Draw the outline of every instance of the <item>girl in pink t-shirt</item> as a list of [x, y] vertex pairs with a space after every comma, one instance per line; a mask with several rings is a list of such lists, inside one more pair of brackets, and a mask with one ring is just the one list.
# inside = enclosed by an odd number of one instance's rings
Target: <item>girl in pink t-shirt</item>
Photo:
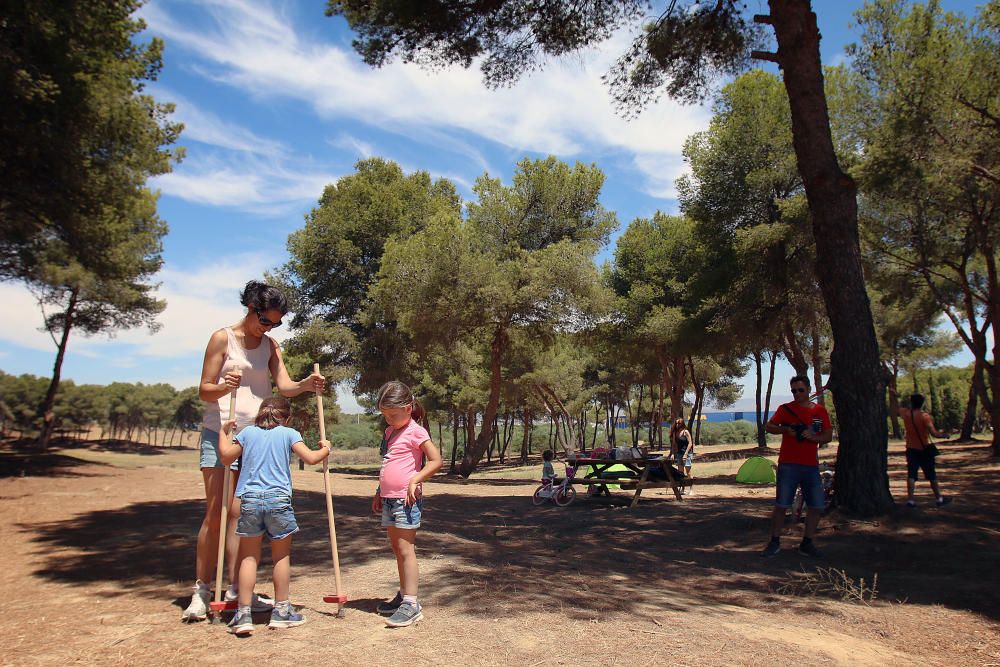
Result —
[[400, 579], [399, 591], [393, 599], [378, 606], [378, 613], [391, 616], [386, 620], [389, 627], [401, 627], [411, 625], [422, 618], [422, 608], [417, 599], [418, 583], [418, 568], [415, 549], [416, 530], [420, 525], [422, 511], [421, 484], [440, 470], [442, 466], [441, 456], [425, 428], [417, 422], [423, 417], [423, 410], [406, 385], [396, 380], [382, 386], [378, 393], [378, 407], [388, 425], [382, 444], [383, 459], [379, 485], [372, 502], [373, 512], [381, 514], [396, 561]]

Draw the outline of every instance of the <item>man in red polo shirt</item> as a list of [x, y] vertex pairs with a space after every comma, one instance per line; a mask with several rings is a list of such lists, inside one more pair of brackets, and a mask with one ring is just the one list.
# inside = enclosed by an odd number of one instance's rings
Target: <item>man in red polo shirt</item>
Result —
[[807, 511], [804, 536], [798, 551], [804, 555], [818, 558], [821, 554], [812, 542], [824, 505], [824, 497], [818, 462], [818, 445], [832, 441], [832, 427], [828, 413], [822, 405], [810, 401], [810, 383], [807, 376], [799, 375], [791, 378], [790, 385], [794, 401], [780, 406], [765, 426], [767, 432], [782, 435], [778, 464], [775, 507], [772, 513], [771, 530], [771, 540], [762, 552], [766, 558], [780, 553], [780, 535], [784, 524], [786, 511], [794, 502], [796, 489], [801, 486]]

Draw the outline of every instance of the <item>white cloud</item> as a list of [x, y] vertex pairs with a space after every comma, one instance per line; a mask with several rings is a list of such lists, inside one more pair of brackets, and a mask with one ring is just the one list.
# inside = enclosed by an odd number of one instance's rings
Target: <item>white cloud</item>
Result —
[[[629, 123], [614, 113], [608, 91], [599, 78], [628, 43], [628, 35], [620, 35], [599, 49], [558, 61], [507, 89], [489, 90], [483, 86], [479, 70], [455, 68], [432, 72], [397, 62], [376, 71], [363, 64], [355, 54], [326, 43], [311, 42], [295, 33], [273, 7], [260, 3], [242, 3], [234, 0], [210, 4], [214, 23], [182, 24], [160, 5], [148, 5], [141, 11], [153, 30], [166, 36], [171, 44], [190, 50], [202, 59], [200, 66], [211, 78], [260, 97], [271, 96], [294, 99], [310, 104], [321, 117], [347, 117], [414, 137], [423, 132], [467, 132], [510, 148], [573, 157], [584, 147], [627, 151], [642, 156], [647, 165], [679, 154], [686, 136], [707, 126], [709, 111], [704, 107], [687, 107], [663, 99]], [[642, 172], [656, 177], [646, 186], [647, 191], [664, 193], [662, 175]]]
[[0, 342], [13, 343], [26, 348], [55, 353], [56, 345], [48, 333], [40, 330], [44, 323], [39, 305], [32, 294], [22, 285], [17, 283], [0, 283], [0, 300], [5, 306], [5, 311], [13, 313], [19, 313], [19, 317], [11, 318], [0, 330]]
[[371, 144], [346, 133], [343, 133], [335, 139], [331, 139], [327, 142], [331, 147], [346, 149], [356, 154], [359, 158], [364, 159], [369, 158], [377, 152]]
[[652, 197], [664, 199], [676, 199], [677, 195], [675, 181], [683, 174], [689, 172], [689, 167], [681, 156], [659, 153], [640, 153], [634, 157], [634, 165], [645, 177], [644, 192]]
[[184, 123], [181, 143], [191, 140], [226, 149], [273, 157], [280, 157], [288, 154], [288, 150], [281, 142], [260, 137], [250, 130], [235, 123], [223, 120], [214, 114], [200, 108], [192, 102], [175, 92], [160, 86], [150, 87], [150, 91], [160, 102], [172, 102], [176, 105], [172, 120]]
[[166, 194], [196, 203], [234, 208], [258, 215], [278, 215], [301, 211], [303, 201], [317, 201], [325, 186], [337, 180], [337, 174], [318, 168], [311, 170], [296, 170], [285, 167], [283, 159], [260, 158], [243, 154], [243, 156], [207, 156], [195, 163], [182, 163], [173, 172], [156, 177], [151, 184]]
[[[273, 264], [273, 257], [267, 254], [244, 254], [224, 256], [198, 270], [174, 270], [168, 265], [156, 276], [162, 283], [156, 291], [156, 296], [167, 301], [166, 310], [155, 319], [162, 327], [153, 335], [145, 328], [117, 332], [113, 338], [102, 335], [87, 338], [71, 334], [72, 354], [107, 359], [108, 366], [133, 367], [145, 360], [189, 358], [196, 359], [199, 365], [209, 337], [215, 329], [238, 322], [245, 312], [239, 301], [239, 294], [247, 281], [260, 275]], [[1, 283], [0, 299], [11, 311], [23, 314], [0, 329], [0, 340], [31, 349], [55, 352], [56, 347], [48, 334], [38, 330], [44, 322], [36, 300], [26, 288], [19, 284]], [[274, 337], [280, 341], [288, 337], [288, 328], [274, 330]]]

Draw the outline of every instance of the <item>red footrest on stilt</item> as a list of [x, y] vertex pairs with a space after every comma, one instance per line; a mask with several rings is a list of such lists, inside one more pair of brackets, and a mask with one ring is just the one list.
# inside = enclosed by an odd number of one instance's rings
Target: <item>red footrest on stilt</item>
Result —
[[209, 605], [210, 610], [217, 613], [223, 611], [234, 610], [238, 608], [238, 601], [234, 600], [232, 601], [223, 601], [219, 602], [211, 601]]
[[328, 603], [334, 603], [343, 604], [347, 602], [348, 598], [346, 594], [341, 594], [339, 595], [333, 594], [331, 595], [324, 595], [323, 600]]

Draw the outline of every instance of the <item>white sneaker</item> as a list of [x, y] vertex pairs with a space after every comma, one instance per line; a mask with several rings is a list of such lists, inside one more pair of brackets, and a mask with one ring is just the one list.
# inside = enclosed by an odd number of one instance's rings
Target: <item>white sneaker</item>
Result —
[[[260, 612], [271, 611], [274, 606], [274, 602], [271, 598], [253, 593], [250, 607], [252, 612]], [[238, 592], [231, 587], [226, 590], [225, 596], [225, 602], [229, 603], [238, 601]]]
[[208, 611], [208, 604], [210, 600], [211, 594], [209, 589], [196, 584], [194, 588], [195, 590], [192, 596], [190, 604], [182, 613], [182, 621], [187, 622], [193, 622], [206, 620]]

